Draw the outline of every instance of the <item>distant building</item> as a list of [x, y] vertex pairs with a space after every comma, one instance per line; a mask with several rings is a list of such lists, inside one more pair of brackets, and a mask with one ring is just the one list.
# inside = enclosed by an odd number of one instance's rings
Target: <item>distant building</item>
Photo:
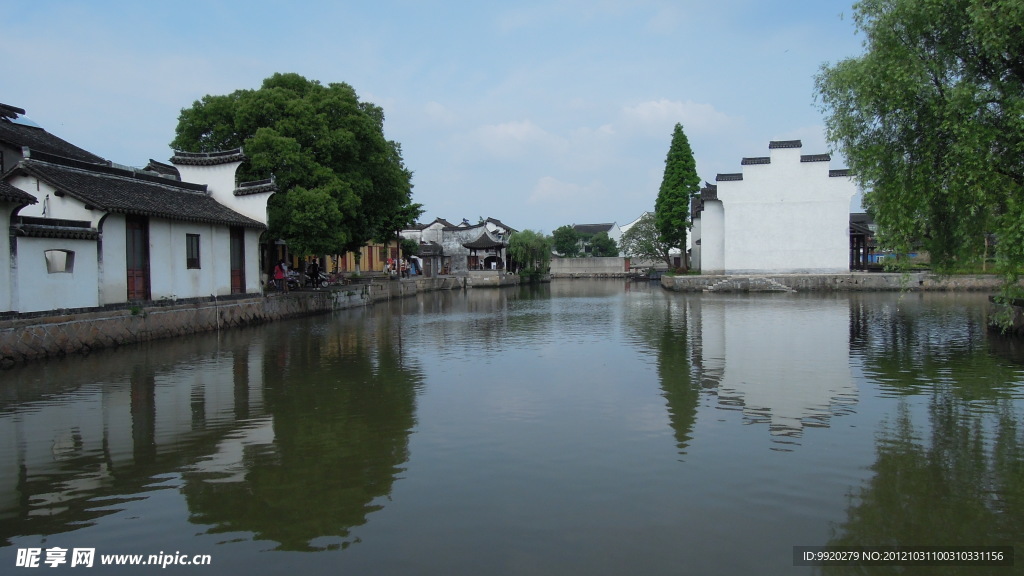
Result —
[[[664, 270], [667, 266], [664, 260], [660, 258], [641, 258], [633, 254], [628, 253], [622, 249], [621, 242], [617, 241], [620, 246], [620, 255], [630, 257], [631, 268], [636, 269], [649, 269]], [[620, 239], [645, 216], [654, 218], [655, 212], [649, 211], [643, 213], [639, 216], [628, 223], [619, 227], [620, 235]], [[682, 250], [678, 248], [670, 248], [669, 255], [673, 268], [680, 268], [682, 265]], [[691, 242], [692, 234], [687, 234], [687, 243]]]
[[585, 255], [589, 255], [593, 252], [590, 243], [592, 238], [598, 234], [604, 232], [615, 242], [617, 247], [620, 245], [621, 235], [621, 231], [619, 227], [615, 222], [610, 223], [588, 224], [573, 224], [572, 227], [580, 236], [579, 246], [580, 248], [579, 253]]
[[507, 251], [509, 238], [517, 231], [499, 220], [492, 218], [488, 218], [474, 225], [464, 219], [460, 224], [454, 225], [442, 218], [436, 218], [433, 222], [414, 226], [402, 231], [403, 238], [412, 239], [420, 244], [420, 254], [425, 276], [466, 273], [471, 270], [508, 270], [510, 264]]
[[796, 141], [771, 141], [767, 157], [743, 158], [741, 173], [717, 174], [715, 185], [707, 184], [692, 206], [692, 265], [705, 274], [837, 273], [849, 271], [850, 265], [850, 202], [857, 190], [848, 170], [829, 170], [829, 154], [801, 155], [802, 142]]

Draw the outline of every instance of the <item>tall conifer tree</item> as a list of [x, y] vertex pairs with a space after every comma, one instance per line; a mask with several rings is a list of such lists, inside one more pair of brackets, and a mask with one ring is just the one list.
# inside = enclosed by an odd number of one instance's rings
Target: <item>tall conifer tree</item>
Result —
[[[687, 232], [689, 222], [690, 198], [699, 191], [700, 179], [697, 174], [692, 150], [681, 124], [677, 123], [674, 129], [669, 151], [668, 151], [663, 179], [655, 205], [655, 222], [662, 243], [677, 247], [685, 253]], [[685, 257], [682, 265], [685, 269]]]

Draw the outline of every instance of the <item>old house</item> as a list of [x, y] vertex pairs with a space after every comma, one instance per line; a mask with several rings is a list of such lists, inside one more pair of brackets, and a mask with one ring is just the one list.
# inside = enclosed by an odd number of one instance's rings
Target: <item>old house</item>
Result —
[[741, 173], [718, 174], [714, 185], [708, 184], [701, 191], [700, 200], [693, 203], [692, 255], [693, 266], [705, 274], [839, 273], [849, 271], [849, 206], [857, 188], [847, 170], [829, 170], [829, 154], [801, 155], [802, 142], [796, 141], [774, 141], [769, 144], [769, 157], [743, 158]]
[[[10, 232], [6, 239], [8, 260], [0, 279], [0, 311], [31, 312], [66, 308], [84, 308], [136, 301], [220, 296], [261, 292], [258, 239], [265, 227], [267, 198], [277, 189], [272, 181], [235, 184], [235, 171], [245, 158], [241, 150], [204, 154], [176, 153], [172, 161], [174, 170], [152, 171], [116, 166], [93, 155], [53, 145], [38, 126], [35, 132], [4, 130], [4, 158], [13, 160], [15, 145], [23, 143], [15, 163], [3, 174], [0, 213]], [[41, 144], [49, 153], [32, 148], [25, 142]], [[70, 150], [75, 157], [60, 155]]]
[[615, 222], [611, 223], [585, 224], [573, 224], [572, 228], [576, 231], [580, 238], [579, 243], [579, 254], [588, 255], [592, 254], [591, 240], [600, 233], [604, 233], [615, 242], [616, 246], [620, 246], [621, 236], [621, 231], [619, 226]]
[[412, 227], [401, 232], [402, 236], [420, 243], [421, 259], [425, 275], [444, 274], [457, 274], [475, 270], [508, 270], [510, 265], [507, 251], [509, 238], [516, 230], [493, 218], [487, 218], [474, 225], [465, 220], [457, 226], [442, 218], [436, 218], [432, 223]]

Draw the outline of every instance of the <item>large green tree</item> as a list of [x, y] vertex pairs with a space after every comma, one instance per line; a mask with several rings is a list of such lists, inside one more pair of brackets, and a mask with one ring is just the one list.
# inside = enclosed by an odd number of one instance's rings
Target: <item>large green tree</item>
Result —
[[816, 81], [829, 139], [837, 144], [865, 192], [864, 203], [878, 225], [878, 240], [885, 247], [904, 253], [919, 244], [930, 253], [934, 267], [951, 271], [986, 254], [988, 234], [995, 234], [997, 266], [1007, 276], [1006, 295], [1012, 293], [1024, 259], [1024, 32], [1024, 3], [1019, 0], [864, 0], [854, 5], [854, 23], [864, 38], [864, 54], [822, 67]]
[[553, 247], [556, 252], [564, 257], [571, 258], [579, 256], [581, 236], [578, 231], [570, 225], [563, 225], [553, 231], [552, 236]]
[[382, 238], [394, 229], [396, 213], [406, 215], [411, 204], [412, 174], [404, 165], [399, 144], [383, 136], [384, 114], [380, 106], [360, 101], [354, 88], [344, 83], [323, 84], [291, 73], [271, 75], [258, 90], [239, 90], [227, 95], [208, 95], [181, 112], [172, 148], [185, 151], [206, 152], [242, 147], [248, 159], [237, 174], [241, 180], [257, 180], [273, 174], [282, 192], [272, 197], [268, 207], [270, 237], [286, 239], [293, 251], [306, 254], [355, 252], [369, 240]]
[[685, 250], [686, 245], [687, 231], [690, 225], [690, 198], [699, 192], [700, 180], [696, 170], [696, 165], [690, 145], [681, 124], [677, 123], [674, 128], [670, 146], [665, 162], [665, 168], [662, 182], [655, 204], [655, 222], [662, 243]]
[[619, 249], [614, 239], [609, 236], [607, 232], [603, 231], [596, 234], [591, 237], [589, 243], [591, 251], [591, 255], [595, 257], [614, 257], [619, 255]]
[[666, 266], [671, 267], [670, 249], [674, 247], [662, 241], [656, 225], [654, 212], [647, 212], [621, 236], [620, 245], [624, 254], [628, 256], [657, 259], [665, 260]]

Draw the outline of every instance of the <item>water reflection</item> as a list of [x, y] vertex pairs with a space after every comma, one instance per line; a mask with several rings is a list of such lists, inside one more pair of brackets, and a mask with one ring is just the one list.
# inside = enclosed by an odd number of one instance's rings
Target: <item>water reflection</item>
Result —
[[355, 330], [311, 320], [169, 341], [26, 366], [5, 373], [5, 395], [0, 406], [0, 433], [15, 461], [0, 468], [0, 543], [23, 534], [53, 534], [87, 527], [151, 490], [160, 489], [160, 482], [183, 470], [183, 491], [194, 522], [207, 525], [210, 532], [248, 531], [258, 539], [271, 539], [283, 550], [341, 546], [351, 527], [361, 525], [387, 494], [408, 456], [408, 435], [415, 422], [415, 398], [421, 377], [414, 363], [402, 355], [394, 335], [395, 315], [385, 309]]
[[163, 546], [213, 553], [218, 561], [250, 572], [371, 573], [495, 573], [793, 573], [791, 546], [834, 544], [1022, 544], [1024, 506], [1023, 366], [987, 338], [982, 298], [953, 295], [683, 295], [644, 284], [576, 280], [537, 287], [429, 293], [342, 313], [32, 365], [3, 373], [0, 429], [0, 545], [11, 562], [13, 547], [37, 544]]
[[[691, 358], [699, 348], [695, 346], [689, 334], [692, 300], [676, 298], [668, 294], [656, 294], [652, 297], [643, 297], [626, 299], [625, 319], [634, 341], [656, 359], [658, 376], [663, 394], [666, 400], [670, 424], [673, 430], [679, 455], [685, 455], [691, 439], [699, 402], [700, 389], [694, 382]], [[647, 292], [651, 287], [638, 284], [629, 286], [632, 292]]]
[[[289, 330], [272, 330], [267, 354], [263, 358], [265, 410], [268, 417], [222, 440], [213, 453], [198, 460], [185, 475], [184, 491], [195, 522], [210, 525], [210, 533], [244, 531], [278, 543], [282, 550], [332, 549], [349, 545], [350, 528], [364, 524], [369, 513], [379, 509], [408, 457], [408, 436], [415, 423], [415, 398], [421, 377], [413, 362], [399, 351], [397, 333], [391, 328], [397, 317], [385, 313], [372, 324], [358, 324], [354, 330], [342, 330], [339, 325], [288, 324]], [[295, 334], [313, 330], [320, 332], [312, 339]]]
[[[897, 399], [896, 409], [878, 428], [871, 479], [853, 492], [845, 520], [836, 524], [829, 545], [1015, 545], [1019, 551], [1024, 543], [1024, 431], [1020, 427], [1020, 368], [994, 359], [992, 343], [1000, 350], [999, 340], [986, 339], [985, 309], [976, 296], [908, 295], [881, 303], [878, 296], [864, 296], [852, 302], [853, 349], [862, 362], [865, 374], [879, 385], [881, 393]], [[969, 573], [962, 567], [927, 567], [918, 572], [882, 566], [871, 573], [909, 573], [950, 574]], [[863, 573], [845, 568], [830, 568], [824, 573]]]
[[[113, 512], [132, 495], [149, 491], [152, 477], [178, 467], [190, 454], [202, 450], [232, 424], [238, 409], [233, 395], [220, 393], [224, 381], [230, 389], [237, 351], [251, 347], [246, 331], [237, 331], [217, 341], [216, 337], [167, 341], [32, 365], [5, 372], [4, 396], [0, 406], [0, 437], [5, 440], [4, 454], [11, 456], [0, 469], [0, 541], [7, 543], [12, 536], [29, 533], [52, 534], [82, 528]], [[258, 390], [247, 399], [245, 410], [260, 402]]]
[[776, 449], [787, 449], [798, 442], [806, 428], [827, 427], [831, 418], [849, 412], [858, 400], [858, 390], [852, 379], [849, 360], [849, 303], [844, 299], [786, 295], [709, 295], [691, 300], [698, 376], [701, 387], [716, 394], [718, 408], [742, 411], [746, 423], [767, 425]]

